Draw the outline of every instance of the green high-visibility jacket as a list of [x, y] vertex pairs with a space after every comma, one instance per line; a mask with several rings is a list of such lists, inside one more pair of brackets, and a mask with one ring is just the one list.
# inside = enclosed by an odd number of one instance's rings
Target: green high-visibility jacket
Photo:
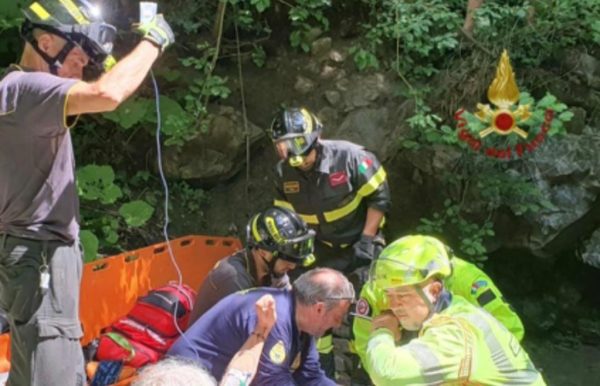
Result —
[[471, 304], [460, 296], [454, 296], [448, 307], [425, 322], [417, 338], [402, 346], [396, 346], [392, 332], [386, 329], [376, 329], [369, 337], [366, 353], [366, 368], [374, 384], [378, 386], [459, 384], [480, 385], [545, 385], [545, 382], [516, 338], [493, 317], [482, 309]]
[[[453, 271], [452, 276], [445, 281], [445, 288], [454, 295], [458, 295], [475, 305], [482, 307], [491, 314], [521, 341], [524, 335], [524, 327], [519, 317], [509, 304], [504, 300], [502, 294], [489, 277], [476, 266], [456, 257], [452, 258]], [[371, 286], [365, 285], [362, 290], [356, 306], [356, 313], [369, 317], [373, 317], [378, 315], [387, 308], [385, 304], [385, 295], [381, 292], [376, 292]], [[371, 328], [371, 321], [355, 316], [353, 324], [353, 335], [352, 348], [359, 356], [365, 367], [367, 342]]]

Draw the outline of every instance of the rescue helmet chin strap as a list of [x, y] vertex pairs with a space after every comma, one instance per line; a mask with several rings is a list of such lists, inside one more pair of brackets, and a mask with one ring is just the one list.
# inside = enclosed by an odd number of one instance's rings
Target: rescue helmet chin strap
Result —
[[288, 161], [289, 165], [295, 168], [299, 167], [300, 166], [304, 163], [305, 159], [310, 153], [313, 149], [317, 149], [317, 158], [318, 160], [320, 148], [319, 143], [319, 139], [316, 139], [311, 145], [305, 152], [299, 155], [288, 154]]
[[253, 249], [256, 249], [256, 252], [259, 253], [260, 258], [264, 263], [267, 268], [267, 274], [270, 275], [274, 275], [274, 270], [275, 264], [278, 258], [277, 256], [277, 252], [271, 252], [272, 254], [272, 258], [270, 261], [266, 259], [263, 253], [258, 251], [260, 251], [265, 250], [259, 247], [254, 246]]
[[[21, 30], [21, 35], [33, 48], [40, 57], [48, 64], [50, 72], [54, 75], [58, 75], [58, 69], [61, 68], [67, 56], [76, 45], [73, 41], [66, 36], [48, 28], [44, 28], [43, 26], [34, 26], [27, 22], [25, 22]], [[53, 57], [50, 56], [40, 48], [38, 42], [33, 33], [34, 28], [42, 29], [52, 34], [63, 38], [66, 42], [62, 49]]]
[[267, 260], [264, 256], [262, 257], [263, 261], [267, 264], [269, 274], [273, 275], [275, 274], [274, 269], [277, 259], [278, 261], [277, 253], [275, 250], [274, 252], [270, 252], [272, 253], [272, 257], [270, 261]]
[[428, 314], [425, 320], [429, 319], [435, 312], [435, 308], [434, 304], [430, 301], [427, 295], [419, 284], [415, 284], [414, 286], [415, 290], [424, 302], [428, 308]]

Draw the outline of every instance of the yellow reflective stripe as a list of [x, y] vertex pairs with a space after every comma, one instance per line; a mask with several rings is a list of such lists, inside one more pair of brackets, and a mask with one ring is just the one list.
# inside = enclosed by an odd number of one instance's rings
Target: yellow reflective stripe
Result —
[[[320, 242], [330, 247], [334, 247], [334, 244], [330, 242], [322, 240], [320, 240]], [[350, 244], [345, 243], [337, 245], [339, 248], [343, 248], [342, 249], [347, 247], [351, 245]]]
[[286, 201], [274, 199], [274, 205], [276, 206], [285, 208], [291, 210], [295, 212], [308, 224], [320, 224], [316, 215], [301, 214], [301, 213], [296, 212], [292, 204]]
[[327, 222], [332, 222], [344, 217], [353, 212], [357, 209], [361, 202], [363, 197], [361, 195], [357, 194], [351, 202], [344, 206], [335, 210], [323, 213], [324, 217]]
[[370, 195], [377, 190], [382, 183], [386, 181], [386, 173], [383, 167], [380, 167], [378, 171], [370, 178], [368, 182], [361, 187], [358, 192], [359, 196], [365, 197]]
[[288, 202], [286, 201], [274, 199], [274, 206], [282, 207], [287, 209], [294, 210], [293, 206]]
[[309, 215], [298, 213], [297, 214], [308, 224], [320, 224], [316, 215]]
[[45, 20], [49, 18], [51, 16], [50, 15], [43, 6], [42, 6], [37, 2], [35, 2], [29, 6], [30, 10], [36, 14], [41, 20]]
[[324, 217], [327, 222], [332, 222], [340, 219], [355, 211], [359, 206], [363, 198], [368, 196], [375, 192], [386, 179], [386, 173], [382, 166], [378, 170], [358, 191], [358, 192], [351, 202], [342, 207], [332, 211], [324, 212]]
[[76, 115], [74, 119], [73, 119], [71, 123], [69, 123], [69, 117], [67, 113], [68, 103], [69, 98], [72, 90], [79, 82], [77, 82], [71, 86], [67, 92], [67, 94], [64, 101], [63, 112], [63, 124], [65, 128], [70, 129], [75, 126], [79, 118], [79, 115]]
[[257, 221], [259, 217], [259, 215], [255, 215], [253, 219], [252, 220], [251, 229], [253, 237], [256, 242], [261, 242], [262, 240], [262, 238], [259, 231], [258, 230], [257, 225]]
[[82, 14], [78, 7], [74, 4], [72, 0], [60, 0], [60, 1], [65, 7], [71, 15], [77, 22], [79, 25], [89, 24], [89, 22], [86, 17]]
[[322, 354], [326, 354], [331, 352], [334, 348], [333, 343], [333, 338], [331, 334], [328, 334], [318, 339], [316, 343], [316, 347], [318, 352]]

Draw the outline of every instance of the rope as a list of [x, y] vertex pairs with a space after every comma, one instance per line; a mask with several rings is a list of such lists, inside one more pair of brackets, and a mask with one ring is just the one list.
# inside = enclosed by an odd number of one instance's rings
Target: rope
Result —
[[250, 155], [250, 134], [248, 128], [248, 123], [246, 107], [243, 76], [240, 43], [237, 19], [234, 16], [234, 24], [236, 41], [236, 45], [238, 69], [238, 74], [240, 89], [240, 94], [242, 111], [246, 146], [245, 153], [246, 151], [246, 173], [245, 188], [246, 210], [246, 214], [249, 215], [249, 204], [250, 200], [249, 195], [250, 165], [251, 158]]

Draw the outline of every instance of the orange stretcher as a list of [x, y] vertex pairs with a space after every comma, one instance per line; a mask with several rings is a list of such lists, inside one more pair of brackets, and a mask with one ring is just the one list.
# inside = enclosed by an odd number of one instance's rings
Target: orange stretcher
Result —
[[[167, 243], [163, 242], [98, 260], [84, 265], [82, 279], [80, 299], [80, 317], [84, 334], [80, 344], [86, 345], [95, 338], [99, 336], [102, 329], [108, 326], [117, 319], [123, 316], [132, 308], [138, 297], [145, 295], [151, 289], [159, 287], [173, 281], [178, 281], [178, 275], [170, 255]], [[243, 247], [237, 238], [200, 236], [193, 235], [175, 239], [169, 243], [182, 275], [183, 283], [195, 289], [199, 287], [208, 272], [218, 260]], [[9, 334], [2, 334], [0, 338], [0, 373], [9, 371], [10, 343]], [[117, 385], [125, 385], [129, 382], [122, 382]]]

